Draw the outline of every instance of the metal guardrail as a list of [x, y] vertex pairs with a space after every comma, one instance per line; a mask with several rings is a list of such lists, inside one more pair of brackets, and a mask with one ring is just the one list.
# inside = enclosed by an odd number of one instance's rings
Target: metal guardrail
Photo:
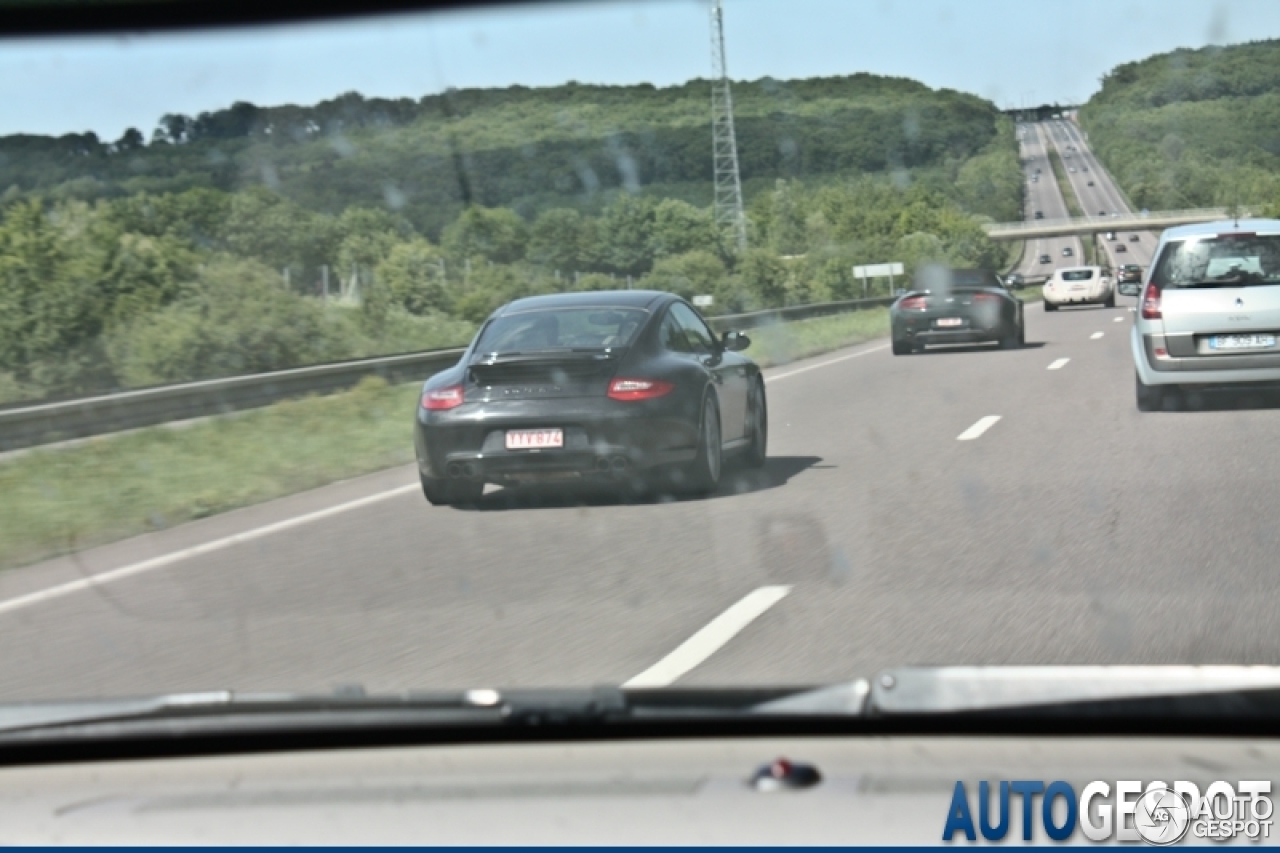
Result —
[[36, 404], [0, 410], [0, 451], [9, 450], [135, 428], [264, 406], [288, 398], [349, 388], [366, 376], [380, 376], [393, 383], [422, 378], [456, 363], [464, 349], [454, 348], [318, 365], [273, 372], [145, 388], [85, 398]]
[[867, 299], [840, 301], [787, 307], [734, 315], [723, 315], [707, 318], [709, 324], [715, 332], [722, 332], [733, 330], [746, 330], [783, 322], [789, 322], [890, 305], [895, 301], [896, 297], [891, 296]]
[[1150, 211], [1146, 213], [1128, 213], [1117, 215], [1073, 217], [984, 224], [983, 229], [991, 239], [1019, 239], [1096, 233], [1106, 231], [1126, 231], [1162, 229], [1178, 225], [1229, 219], [1235, 216], [1245, 218], [1251, 215], [1248, 210], [1233, 210], [1226, 208], [1209, 208], [1184, 210]]
[[[380, 376], [393, 383], [421, 380], [456, 363], [466, 349], [452, 348], [324, 364], [264, 373], [137, 389], [77, 399], [29, 404], [0, 409], [0, 452], [70, 439], [86, 437], [265, 406], [289, 398], [350, 388], [366, 376]], [[715, 331], [741, 330], [892, 304], [893, 297], [814, 304], [708, 318]]]

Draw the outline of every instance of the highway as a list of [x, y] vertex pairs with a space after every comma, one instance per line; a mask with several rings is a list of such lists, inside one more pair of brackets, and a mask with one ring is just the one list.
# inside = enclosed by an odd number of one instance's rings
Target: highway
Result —
[[1135, 411], [1127, 339], [1130, 311], [1122, 307], [1028, 312], [1028, 347], [1010, 352], [967, 346], [895, 359], [881, 341], [770, 370], [771, 456], [765, 474], [734, 474], [711, 499], [626, 504], [604, 495], [507, 497], [495, 491], [478, 510], [427, 507], [410, 468], [400, 468], [0, 575], [0, 700], [209, 689], [325, 690], [357, 682], [369, 690], [598, 683], [717, 684], [827, 682], [906, 663], [1265, 663], [1280, 657], [1280, 595], [1271, 586], [1280, 532], [1264, 512], [1280, 470], [1275, 456], [1240, 452], [1274, 435], [1274, 411], [1262, 408], [1142, 415]]
[[[1045, 219], [1065, 219], [1070, 215], [1048, 159], [1048, 130], [1040, 123], [1019, 124], [1020, 151], [1027, 188], [1025, 218], [1031, 221], [1039, 210]], [[1042, 276], [1052, 273], [1054, 269], [1077, 265], [1083, 262], [1081, 241], [1076, 237], [1059, 237], [1028, 241], [1017, 271], [1026, 276]], [[1071, 248], [1075, 255], [1066, 258], [1062, 253], [1064, 248]], [[1041, 257], [1047, 255], [1049, 262], [1041, 262]]]
[[[1092, 216], [1130, 213], [1134, 212], [1109, 173], [1089, 149], [1083, 133], [1073, 121], [1061, 120], [1045, 123], [1045, 134], [1057, 150], [1068, 168], [1076, 168], [1076, 173], [1068, 172], [1068, 178], [1085, 215]], [[1102, 241], [1112, 266], [1128, 263], [1135, 263], [1145, 268], [1150, 263], [1159, 236], [1149, 231], [1116, 233], [1116, 241]], [[1140, 241], [1132, 244], [1129, 239], [1131, 233], [1137, 233]], [[1121, 245], [1125, 251], [1116, 252]]]

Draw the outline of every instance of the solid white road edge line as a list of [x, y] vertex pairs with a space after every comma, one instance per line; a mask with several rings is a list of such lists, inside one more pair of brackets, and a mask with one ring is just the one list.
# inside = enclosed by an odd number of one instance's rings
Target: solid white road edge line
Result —
[[221, 550], [381, 501], [420, 490], [418, 484], [400, 487], [273, 523], [107, 571], [0, 602], [0, 613], [4, 613], [165, 567], [185, 559]]
[[812, 370], [824, 367], [869, 354], [887, 349], [890, 344], [883, 344], [878, 346], [816, 364], [806, 366], [787, 372], [765, 377], [767, 383], [775, 382]]
[[998, 415], [990, 415], [982, 418], [959, 435], [956, 440], [961, 441], [967, 441], [976, 439], [982, 435], [992, 426], [1002, 418]]
[[1047, 370], [1058, 370], [1065, 366], [1070, 360], [1067, 356], [1056, 360], [1047, 366]]
[[779, 585], [758, 588], [731, 606], [654, 665], [627, 681], [621, 686], [636, 688], [666, 687], [707, 659], [752, 622], [789, 593], [792, 586]]

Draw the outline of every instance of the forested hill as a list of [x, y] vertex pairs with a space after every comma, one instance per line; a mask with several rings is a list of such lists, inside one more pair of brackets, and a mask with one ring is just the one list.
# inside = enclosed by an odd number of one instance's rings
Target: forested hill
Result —
[[1269, 206], [1280, 199], [1280, 39], [1223, 47], [1178, 50], [1116, 67], [1103, 80], [1102, 87], [1079, 112], [1093, 147], [1136, 205], [1152, 209], [1244, 204]]
[[[709, 82], [697, 80], [676, 87], [579, 85], [454, 91], [413, 100], [371, 99], [352, 93], [309, 107], [260, 107], [246, 102], [196, 116], [164, 115], [153, 129], [130, 129], [119, 140], [105, 141], [90, 133], [51, 138], [26, 135], [0, 138], [0, 187], [7, 201], [25, 195], [83, 199], [206, 188], [233, 191], [262, 183], [312, 211], [338, 213], [352, 206], [395, 206], [422, 232], [434, 238], [468, 201], [487, 206], [507, 206], [529, 218], [549, 207], [573, 206], [597, 213], [612, 188], [643, 189], [701, 204], [710, 200]], [[862, 75], [793, 81], [762, 80], [734, 84], [735, 112], [742, 176], [750, 189], [772, 187], [774, 179], [945, 166], [967, 160], [993, 141], [999, 115], [994, 105], [973, 95], [929, 88], [913, 80]]]

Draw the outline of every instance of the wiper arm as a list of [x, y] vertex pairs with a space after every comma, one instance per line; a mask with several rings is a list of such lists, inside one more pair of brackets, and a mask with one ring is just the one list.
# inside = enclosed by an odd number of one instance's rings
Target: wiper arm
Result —
[[1152, 702], [1173, 703], [1165, 710], [1199, 712], [1226, 703], [1241, 711], [1240, 696], [1266, 697], [1266, 701], [1249, 708], [1280, 720], [1280, 667], [1266, 666], [1058, 666], [960, 667], [909, 667], [887, 670], [872, 681], [867, 713], [877, 716], [902, 716], [926, 714], [966, 714], [1015, 711], [1033, 713], [1089, 706], [1099, 710], [1150, 707]]
[[165, 738], [235, 734], [277, 735], [304, 732], [433, 731], [526, 728], [559, 729], [571, 737], [585, 730], [669, 724], [765, 726], [790, 720], [834, 723], [840, 730], [923, 719], [965, 721], [1015, 718], [1032, 721], [1068, 717], [1112, 721], [1219, 718], [1280, 724], [1280, 666], [1029, 666], [1025, 667], [905, 667], [886, 670], [871, 679], [817, 687], [625, 689], [610, 687], [558, 690], [478, 690], [367, 696], [358, 691], [330, 695], [212, 692], [114, 700], [32, 703], [0, 706], [0, 746], [28, 744], [118, 740], [162, 734]]

